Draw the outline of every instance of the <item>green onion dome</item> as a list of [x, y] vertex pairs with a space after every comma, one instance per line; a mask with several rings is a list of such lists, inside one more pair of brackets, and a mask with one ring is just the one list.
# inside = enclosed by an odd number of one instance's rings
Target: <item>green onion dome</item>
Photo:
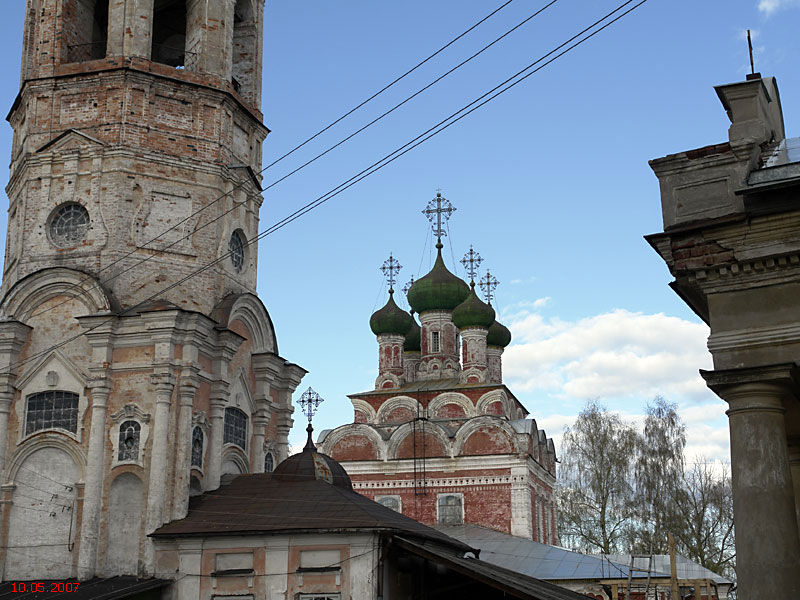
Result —
[[412, 327], [406, 335], [403, 347], [404, 351], [421, 351], [421, 329], [415, 318], [413, 316], [413, 310], [411, 315], [412, 321]]
[[466, 283], [450, 272], [446, 267], [443, 260], [441, 250], [442, 246], [440, 242], [437, 246], [438, 251], [437, 258], [431, 271], [426, 275], [415, 282], [408, 291], [407, 298], [412, 308], [418, 313], [436, 310], [444, 310], [451, 311], [467, 298], [470, 290]]
[[453, 310], [452, 317], [453, 322], [459, 329], [463, 329], [471, 327], [478, 327], [488, 329], [495, 321], [495, 312], [493, 308], [479, 299], [473, 286], [468, 297]]
[[505, 347], [509, 345], [512, 337], [509, 329], [502, 325], [502, 324], [495, 320], [488, 329], [487, 340], [487, 346]]
[[408, 313], [398, 307], [393, 299], [393, 290], [389, 290], [390, 295], [386, 305], [374, 313], [370, 319], [370, 327], [375, 335], [387, 334], [406, 335], [412, 327], [413, 319]]

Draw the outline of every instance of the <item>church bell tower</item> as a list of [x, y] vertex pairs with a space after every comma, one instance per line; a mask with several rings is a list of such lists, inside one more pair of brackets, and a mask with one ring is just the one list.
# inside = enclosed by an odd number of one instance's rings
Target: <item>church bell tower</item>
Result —
[[272, 321], [256, 294], [261, 148], [268, 132], [260, 110], [264, 0], [26, 0], [20, 90], [7, 117], [14, 131], [8, 199], [8, 231], [0, 299], [0, 568], [4, 581], [153, 574], [154, 550], [147, 535], [165, 522], [185, 516], [190, 494], [215, 488], [225, 473], [262, 472], [287, 456], [292, 394], [306, 371], [280, 357]]

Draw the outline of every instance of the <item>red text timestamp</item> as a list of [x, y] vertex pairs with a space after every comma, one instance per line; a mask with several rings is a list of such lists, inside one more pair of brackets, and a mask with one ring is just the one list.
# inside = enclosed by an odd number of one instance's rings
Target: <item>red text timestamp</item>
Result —
[[56, 593], [74, 592], [78, 590], [79, 582], [22, 582], [16, 583], [12, 583], [12, 592], [24, 593], [25, 592]]

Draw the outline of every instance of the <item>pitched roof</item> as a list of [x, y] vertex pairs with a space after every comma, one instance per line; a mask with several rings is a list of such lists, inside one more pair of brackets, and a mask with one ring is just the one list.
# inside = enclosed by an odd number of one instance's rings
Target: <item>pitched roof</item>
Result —
[[554, 584], [539, 580], [476, 558], [469, 558], [450, 552], [433, 543], [417, 542], [397, 536], [394, 542], [405, 550], [451, 569], [473, 579], [505, 592], [508, 596], [525, 600], [586, 600], [586, 596]]
[[[676, 570], [678, 579], [708, 579], [718, 584], [734, 584], [731, 580], [719, 575], [686, 557], [676, 554]], [[649, 557], [635, 556], [633, 566], [639, 569], [647, 570], [649, 564], [651, 572], [658, 572], [668, 574], [670, 573], [670, 559], [669, 555], [657, 554], [652, 556], [652, 563], [650, 563]], [[631, 559], [631, 555], [610, 555], [609, 559], [626, 564], [630, 564]]]
[[[528, 576], [549, 581], [584, 579], [627, 578], [629, 569], [624, 563], [615, 562], [605, 557], [587, 555], [562, 548], [503, 533], [475, 525], [462, 525], [458, 526], [437, 526], [437, 529], [470, 545], [480, 549], [482, 560]], [[633, 577], [647, 577], [647, 572], [634, 570]]]
[[437, 541], [462, 552], [475, 551], [472, 547], [390, 509], [348, 489], [332, 485], [324, 480], [284, 481], [273, 478], [271, 472], [239, 476], [216, 490], [204, 493], [191, 499], [187, 517], [164, 525], [150, 535], [155, 538], [202, 536], [257, 535], [267, 533], [362, 531], [389, 531]]

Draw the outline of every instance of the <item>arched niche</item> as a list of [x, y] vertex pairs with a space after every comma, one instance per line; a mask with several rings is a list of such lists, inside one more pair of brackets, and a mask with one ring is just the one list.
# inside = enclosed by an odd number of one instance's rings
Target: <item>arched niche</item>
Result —
[[454, 456], [501, 454], [519, 454], [515, 431], [505, 419], [487, 415], [471, 419], [462, 425], [456, 433], [454, 447]]
[[476, 412], [480, 415], [489, 415], [502, 416], [510, 413], [509, 399], [505, 392], [499, 388], [488, 392], [481, 396], [476, 403]]
[[387, 449], [387, 455], [389, 459], [405, 459], [414, 457], [414, 445], [416, 437], [416, 453], [417, 457], [425, 456], [427, 458], [450, 456], [450, 441], [444, 430], [434, 423], [427, 422], [423, 428], [421, 424], [415, 428], [413, 423], [406, 423], [395, 430], [390, 438]]
[[329, 454], [333, 458], [338, 461], [371, 460], [378, 460], [378, 450], [373, 440], [365, 434], [354, 433], [350, 435], [340, 438], [336, 443], [332, 445]]
[[73, 575], [74, 546], [77, 534], [76, 521], [76, 484], [83, 479], [83, 463], [75, 459], [80, 455], [72, 442], [55, 435], [48, 435], [40, 438], [21, 449], [12, 460], [8, 470], [9, 482], [14, 484], [10, 508], [4, 577], [8, 580], [63, 579]]
[[401, 421], [393, 421], [396, 422], [403, 422], [412, 419], [422, 412], [422, 405], [416, 400], [408, 396], [397, 396], [388, 399], [378, 409], [376, 416], [377, 422], [381, 423], [392, 422], [389, 418], [399, 418], [400, 413], [397, 409], [401, 408], [407, 411]]
[[116, 477], [111, 483], [108, 502], [108, 528], [105, 559], [105, 576], [139, 575], [139, 555], [142, 524], [144, 520], [143, 509], [143, 485], [141, 479], [133, 473], [125, 472]]
[[428, 416], [431, 418], [451, 418], [470, 417], [475, 416], [476, 409], [474, 404], [466, 395], [454, 392], [448, 392], [437, 395], [428, 406]]
[[[340, 427], [328, 432], [325, 436], [318, 444], [321, 452], [329, 455], [336, 460], [341, 460], [337, 454], [339, 452], [346, 454], [350, 452], [351, 439], [363, 439], [368, 440], [370, 444], [375, 451], [374, 459], [385, 460], [385, 442], [381, 437], [373, 428], [368, 425], [356, 423]], [[343, 459], [346, 460], [361, 460], [359, 459]]]
[[278, 354], [277, 341], [272, 320], [266, 308], [258, 297], [249, 293], [243, 294], [232, 294], [223, 299], [214, 309], [212, 316], [221, 326], [226, 327], [235, 320], [243, 324], [248, 333], [248, 337], [252, 343], [252, 353], [268, 352]]

